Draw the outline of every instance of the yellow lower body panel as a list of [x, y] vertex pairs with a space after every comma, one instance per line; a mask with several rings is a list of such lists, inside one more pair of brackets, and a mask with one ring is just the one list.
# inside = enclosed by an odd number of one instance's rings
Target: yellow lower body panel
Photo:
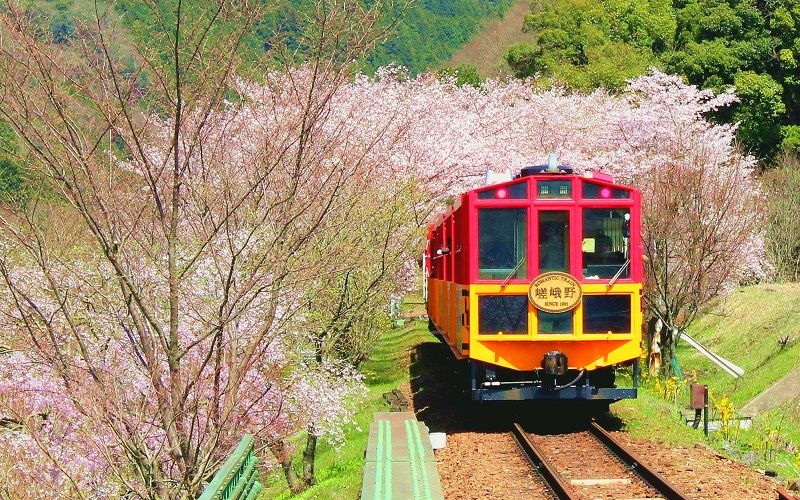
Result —
[[504, 287], [497, 284], [485, 284], [466, 286], [444, 281], [431, 279], [428, 285], [428, 308], [429, 316], [457, 357], [464, 357], [502, 367], [522, 371], [528, 371], [540, 368], [545, 353], [549, 351], [559, 351], [567, 355], [569, 368], [589, 370], [626, 363], [640, 357], [642, 350], [642, 336], [641, 283], [617, 283], [610, 287], [602, 283], [581, 285], [584, 297], [613, 295], [630, 297], [630, 328], [625, 331], [590, 333], [584, 331], [584, 311], [582, 302], [571, 312], [572, 328], [564, 333], [540, 333], [539, 312], [527, 301], [527, 333], [481, 332], [479, 301], [481, 296], [527, 296], [528, 284], [510, 284]]

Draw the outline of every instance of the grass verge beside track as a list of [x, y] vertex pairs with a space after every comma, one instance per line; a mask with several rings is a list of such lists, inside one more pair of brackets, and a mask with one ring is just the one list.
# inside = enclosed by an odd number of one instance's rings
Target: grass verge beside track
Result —
[[338, 452], [324, 442], [318, 447], [316, 464], [317, 474], [317, 484], [295, 497], [290, 496], [281, 471], [277, 470], [264, 478], [266, 489], [261, 498], [280, 499], [296, 498], [301, 499], [357, 499], [360, 493], [364, 462], [364, 455], [367, 443], [370, 422], [373, 420], [373, 413], [379, 411], [388, 411], [388, 407], [382, 395], [409, 381], [409, 351], [420, 343], [436, 341], [427, 328], [427, 321], [415, 320], [407, 323], [401, 328], [387, 331], [377, 346], [371, 357], [361, 367], [369, 392], [360, 412], [357, 417], [358, 428], [351, 429], [346, 433], [347, 441], [343, 448]]
[[[677, 353], [684, 376], [688, 378], [696, 376], [699, 382], [708, 385], [714, 399], [711, 408], [711, 418], [720, 418], [720, 403], [725, 397], [732, 405], [736, 417], [738, 410], [800, 364], [800, 283], [788, 284], [767, 284], [741, 288], [717, 300], [706, 308], [690, 329], [690, 334], [705, 346], [745, 369], [745, 376], [737, 381], [685, 343], [680, 343]], [[800, 397], [755, 417], [750, 430], [733, 429], [726, 435], [714, 431], [706, 441], [702, 431], [683, 425], [681, 410], [688, 414], [688, 388], [685, 384], [678, 390], [674, 400], [665, 400], [666, 385], [662, 380], [658, 389], [651, 379], [644, 382], [637, 400], [622, 401], [612, 406], [613, 411], [626, 422], [626, 429], [632, 436], [676, 444], [704, 442], [722, 454], [760, 469], [776, 471], [781, 477], [800, 478]], [[788, 336], [785, 346], [779, 342]]]
[[[692, 370], [696, 370], [701, 382], [706, 383], [716, 394], [728, 394], [736, 409], [741, 407], [800, 364], [800, 283], [768, 284], [740, 288], [716, 301], [706, 308], [690, 329], [690, 334], [708, 348], [745, 369], [745, 376], [737, 380], [727, 375], [706, 358], [683, 342], [679, 343], [678, 356], [685, 376], [689, 376]], [[780, 342], [788, 337], [787, 342], [782, 346]]]

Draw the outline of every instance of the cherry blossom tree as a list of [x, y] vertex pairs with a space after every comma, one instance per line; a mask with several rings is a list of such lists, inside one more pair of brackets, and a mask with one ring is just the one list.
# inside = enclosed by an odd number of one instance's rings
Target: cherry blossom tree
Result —
[[378, 109], [397, 109], [411, 125], [398, 152], [389, 159], [395, 170], [407, 169], [440, 202], [479, 184], [486, 169], [515, 171], [523, 165], [542, 162], [549, 152], [556, 152], [563, 163], [574, 166], [578, 171], [601, 170], [643, 190], [645, 253], [648, 257], [646, 297], [649, 312], [661, 321], [660, 338], [663, 350], [671, 350], [681, 331], [692, 322], [700, 306], [731, 285], [744, 280], [762, 279], [768, 275], [757, 207], [760, 191], [753, 175], [754, 158], [742, 153], [735, 143], [735, 126], [714, 124], [707, 117], [710, 112], [737, 101], [732, 91], [717, 95], [682, 82], [680, 78], [653, 71], [650, 75], [634, 79], [621, 94], [612, 95], [601, 90], [589, 94], [567, 93], [557, 88], [542, 92], [525, 81], [489, 81], [481, 88], [456, 86], [454, 81], [440, 81], [426, 75], [410, 80], [401, 69], [387, 68], [373, 80], [364, 78], [350, 89], [363, 101], [381, 100]]
[[[4, 362], [0, 366], [0, 417], [8, 424], [0, 436], [16, 471], [4, 487], [18, 495], [123, 496], [170, 498], [195, 496], [244, 432], [252, 432], [283, 464], [289, 438], [311, 426], [316, 436], [339, 442], [365, 390], [359, 374], [343, 360], [314, 358], [305, 305], [308, 284], [347, 266], [335, 235], [354, 226], [330, 224], [332, 214], [346, 214], [362, 203], [378, 166], [373, 151], [399, 129], [351, 127], [350, 123], [367, 110], [356, 103], [332, 113], [332, 99], [349, 80], [354, 62], [382, 37], [378, 8], [364, 9], [356, 2], [326, 2], [309, 21], [304, 67], [280, 72], [264, 69], [258, 86], [236, 78], [242, 39], [260, 14], [253, 3], [220, 2], [202, 15], [184, 13], [180, 1], [168, 16], [154, 2], [151, 7], [168, 34], [151, 48], [128, 46], [137, 67], [121, 60], [115, 26], [98, 7], [96, 26], [85, 28], [86, 36], [68, 50], [41, 39], [31, 19], [11, 1], [0, 15], [4, 39], [0, 56], [0, 112], [21, 138], [28, 168], [43, 186], [24, 203], [3, 208], [0, 265]], [[143, 95], [138, 77], [145, 72], [153, 83]], [[214, 30], [221, 23], [238, 27], [232, 32]]]

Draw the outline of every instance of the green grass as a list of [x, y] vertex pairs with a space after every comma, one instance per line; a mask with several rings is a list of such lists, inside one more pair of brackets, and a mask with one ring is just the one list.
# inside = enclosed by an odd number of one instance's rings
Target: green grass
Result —
[[349, 429], [345, 446], [339, 452], [323, 442], [318, 446], [316, 465], [318, 483], [295, 497], [291, 497], [281, 471], [277, 470], [265, 477], [266, 488], [262, 498], [279, 499], [295, 498], [300, 499], [357, 499], [360, 493], [365, 454], [370, 423], [373, 419], [373, 412], [388, 411], [388, 407], [383, 398], [383, 394], [391, 391], [409, 380], [408, 359], [408, 351], [419, 343], [436, 340], [427, 329], [427, 321], [417, 320], [408, 323], [402, 328], [387, 331], [377, 346], [369, 360], [361, 366], [369, 391], [368, 395], [357, 418], [357, 428]]
[[408, 294], [404, 299], [400, 307], [400, 317], [408, 319], [413, 319], [420, 318], [424, 316], [427, 316], [426, 303], [420, 294], [417, 294]]
[[[718, 394], [728, 394], [736, 407], [742, 406], [785, 375], [800, 363], [800, 283], [760, 285], [742, 288], [722, 298], [709, 306], [690, 328], [689, 333], [705, 346], [745, 369], [745, 376], [737, 380], [729, 376], [691, 347], [681, 341], [677, 353], [685, 376], [696, 370], [700, 381], [708, 384], [712, 391]], [[788, 334], [790, 343], [783, 350], [777, 341]]]
[[645, 439], [666, 444], [676, 444], [689, 445], [703, 439], [702, 431], [698, 431], [682, 424], [679, 407], [664, 400], [655, 395], [648, 386], [640, 387], [637, 399], [629, 399], [620, 401], [612, 405], [612, 413], [624, 421], [624, 429], [634, 438]]

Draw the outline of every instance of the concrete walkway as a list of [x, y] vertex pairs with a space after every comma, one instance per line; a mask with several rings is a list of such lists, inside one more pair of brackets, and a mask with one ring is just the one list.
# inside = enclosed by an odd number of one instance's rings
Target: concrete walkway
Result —
[[771, 409], [800, 396], [800, 366], [798, 366], [781, 379], [777, 381], [752, 400], [742, 407], [740, 411], [742, 415], [754, 416]]

